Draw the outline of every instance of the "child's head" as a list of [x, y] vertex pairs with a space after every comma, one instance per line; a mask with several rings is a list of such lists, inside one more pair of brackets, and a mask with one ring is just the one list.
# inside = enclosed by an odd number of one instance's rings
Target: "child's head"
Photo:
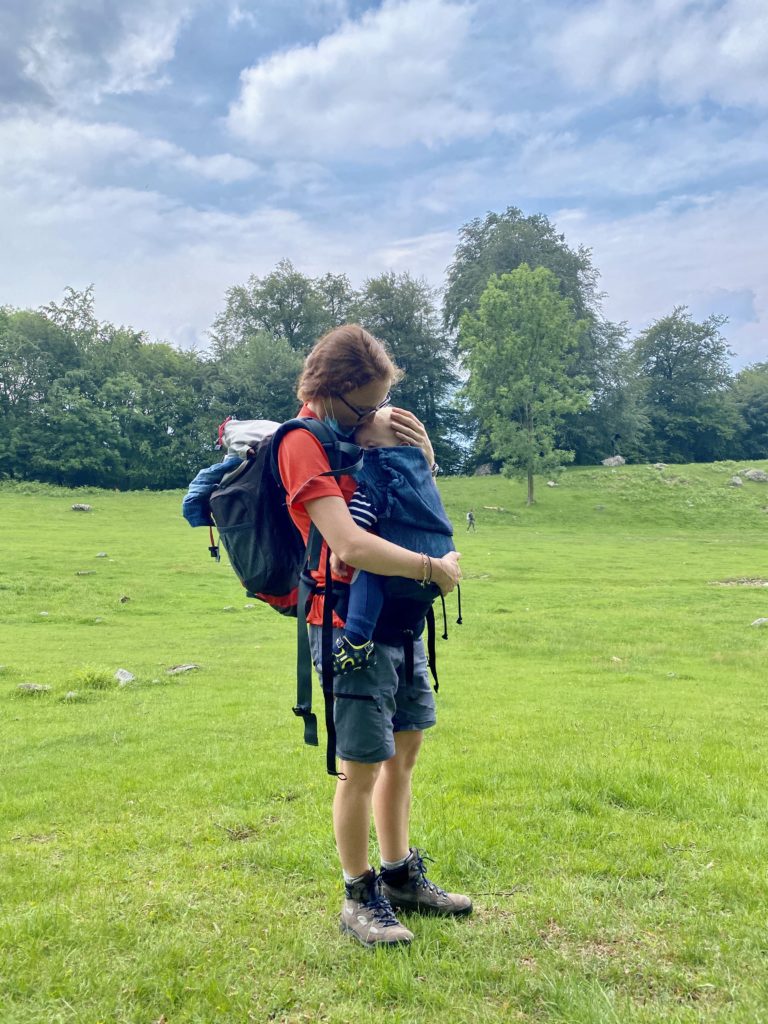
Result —
[[384, 407], [362, 422], [355, 432], [354, 437], [355, 443], [363, 448], [386, 447], [394, 447], [404, 443], [396, 436], [391, 420], [391, 407]]

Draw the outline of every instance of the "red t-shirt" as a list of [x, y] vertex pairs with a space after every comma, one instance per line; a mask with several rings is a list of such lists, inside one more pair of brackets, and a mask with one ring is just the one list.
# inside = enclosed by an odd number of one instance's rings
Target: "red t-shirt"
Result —
[[[356, 488], [356, 483], [353, 477], [345, 475], [338, 477], [321, 476], [331, 468], [322, 444], [307, 430], [295, 430], [287, 433], [280, 444], [278, 454], [278, 465], [283, 484], [287, 493], [287, 506], [292, 519], [307, 543], [311, 520], [305, 509], [305, 501], [328, 496], [341, 497], [348, 504]], [[317, 625], [322, 624], [323, 595], [314, 595], [307, 622]], [[322, 587], [325, 582], [325, 564], [327, 545], [323, 542], [319, 570], [312, 575]], [[305, 404], [297, 415], [320, 419]], [[342, 627], [343, 623], [334, 613], [334, 625]]]

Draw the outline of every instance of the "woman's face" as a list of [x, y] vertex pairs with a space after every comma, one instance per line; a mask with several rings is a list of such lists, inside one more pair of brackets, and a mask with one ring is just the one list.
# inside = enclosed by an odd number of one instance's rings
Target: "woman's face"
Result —
[[325, 400], [325, 405], [331, 416], [335, 417], [341, 426], [350, 427], [363, 423], [369, 417], [375, 413], [377, 409], [387, 404], [390, 386], [389, 378], [376, 381], [372, 381], [365, 385], [340, 395], [333, 395]]

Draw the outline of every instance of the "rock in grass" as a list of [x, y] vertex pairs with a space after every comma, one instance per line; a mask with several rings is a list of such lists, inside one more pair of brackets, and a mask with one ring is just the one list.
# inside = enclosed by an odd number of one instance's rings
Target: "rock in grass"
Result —
[[743, 486], [743, 481], [740, 476], [736, 475], [731, 478], [729, 482], [729, 486], [735, 487], [737, 488]]
[[92, 506], [88, 504], [82, 503], [76, 503], [71, 506], [72, 510], [76, 511], [87, 512], [92, 511]]
[[658, 470], [664, 470], [668, 468], [667, 464], [665, 464], [660, 462], [658, 463], [653, 464], [653, 468], [657, 469]]
[[94, 557], [100, 558], [104, 558], [108, 557], [106, 552], [100, 552]]
[[130, 601], [130, 597], [126, 595], [122, 595], [119, 599], [119, 602], [122, 604], [128, 603]]
[[547, 481], [547, 486], [550, 487], [556, 487], [558, 486], [557, 482], [550, 480], [551, 481]]
[[616, 455], [602, 460], [602, 465], [610, 467], [615, 467], [619, 466], [624, 465], [626, 460], [620, 455]]
[[166, 674], [173, 675], [199, 669], [199, 665], [195, 663], [190, 663], [174, 666], [166, 670]]
[[762, 627], [768, 625], [768, 618], [762, 617], [752, 621], [751, 625], [755, 627]]
[[114, 678], [120, 685], [124, 685], [135, 680], [135, 675], [126, 669], [120, 668], [115, 673]]
[[28, 682], [18, 685], [17, 690], [24, 694], [36, 695], [43, 694], [50, 692], [51, 686]]
[[76, 572], [75, 576], [89, 576], [95, 574], [95, 570], [82, 570]]
[[748, 469], [742, 474], [745, 478], [753, 482], [768, 482], [768, 474], [762, 470]]

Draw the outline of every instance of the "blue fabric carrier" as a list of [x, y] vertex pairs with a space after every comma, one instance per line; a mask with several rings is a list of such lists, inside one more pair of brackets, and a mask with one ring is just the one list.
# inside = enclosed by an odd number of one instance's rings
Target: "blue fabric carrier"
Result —
[[364, 488], [378, 515], [376, 531], [383, 538], [404, 547], [438, 558], [454, 550], [452, 525], [445, 513], [438, 490], [423, 452], [419, 448], [403, 446], [388, 448], [373, 448], [365, 451], [362, 469], [356, 475], [358, 482]]

